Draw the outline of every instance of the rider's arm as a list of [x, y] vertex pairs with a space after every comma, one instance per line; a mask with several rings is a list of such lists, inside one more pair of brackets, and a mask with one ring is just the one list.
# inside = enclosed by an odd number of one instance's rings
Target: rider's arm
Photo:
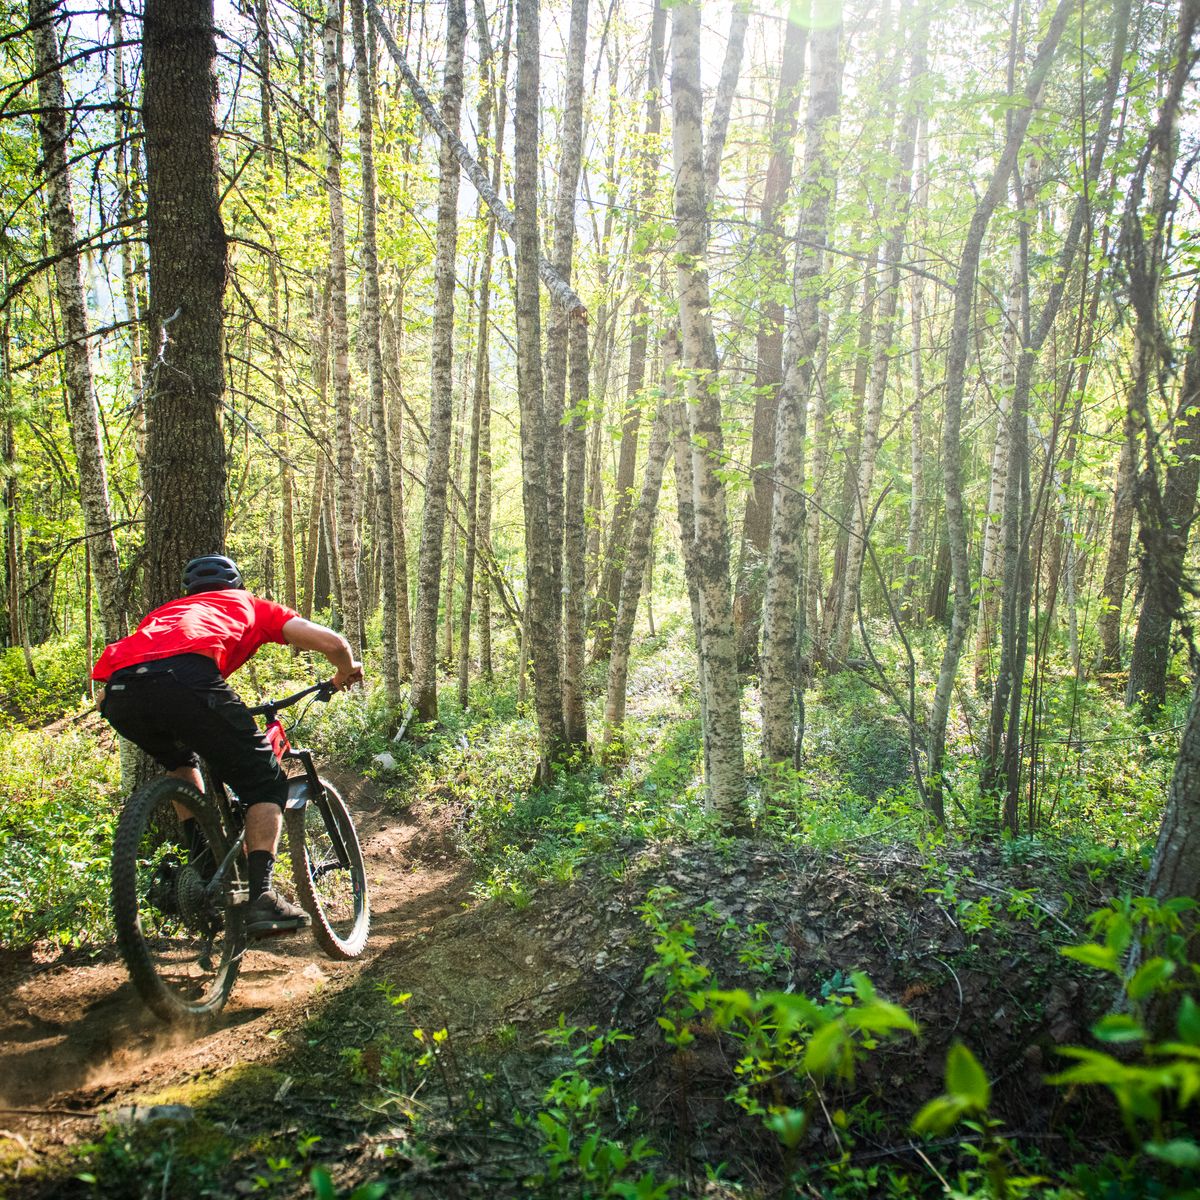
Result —
[[282, 632], [287, 643], [300, 649], [316, 651], [324, 655], [335, 668], [333, 683], [337, 690], [362, 679], [362, 665], [353, 658], [349, 643], [342, 635], [327, 627], [295, 616], [284, 624]]

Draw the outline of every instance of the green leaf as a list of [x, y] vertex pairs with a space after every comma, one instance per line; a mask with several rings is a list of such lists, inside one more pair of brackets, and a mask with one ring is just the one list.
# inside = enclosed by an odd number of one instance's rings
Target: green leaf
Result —
[[807, 1115], [802, 1109], [787, 1108], [771, 1114], [764, 1121], [765, 1126], [776, 1134], [785, 1147], [792, 1149], [798, 1145], [804, 1134], [807, 1124]]
[[316, 1167], [311, 1171], [310, 1180], [316, 1200], [336, 1200], [336, 1194], [330, 1173], [322, 1167]]
[[1158, 990], [1175, 972], [1175, 963], [1168, 959], [1156, 957], [1148, 960], [1138, 969], [1128, 983], [1126, 989], [1131, 999], [1141, 1000]]
[[971, 1051], [960, 1041], [951, 1046], [947, 1057], [946, 1072], [947, 1092], [966, 1101], [966, 1107], [978, 1111], [986, 1111], [990, 1102], [990, 1085], [985, 1072]]
[[1145, 1038], [1146, 1034], [1141, 1024], [1128, 1014], [1110, 1014], [1093, 1025], [1091, 1032], [1099, 1041], [1115, 1044], [1121, 1044], [1139, 1041]]
[[1200, 1007], [1190, 995], [1185, 995], [1182, 999], [1177, 1017], [1177, 1030], [1181, 1041], [1192, 1046], [1200, 1046]]
[[1047, 1081], [1053, 1084], [1069, 1084], [1073, 1083], [1110, 1085], [1127, 1083], [1132, 1075], [1136, 1075], [1136, 1071], [1109, 1055], [1079, 1047], [1063, 1047], [1058, 1053], [1080, 1060], [1078, 1065], [1056, 1075], [1048, 1077]]
[[1115, 973], [1119, 971], [1119, 962], [1117, 953], [1111, 948], [1093, 943], [1081, 944], [1081, 945], [1062, 947], [1060, 953], [1064, 956], [1080, 962], [1085, 965]]
[[816, 1075], [827, 1075], [843, 1067], [846, 1033], [840, 1022], [831, 1021], [813, 1034], [805, 1051], [804, 1067]]
[[849, 1014], [847, 1018], [857, 1028], [874, 1032], [886, 1032], [894, 1030], [905, 1030], [914, 1034], [919, 1032], [917, 1024], [903, 1008], [890, 1002], [877, 999], [859, 1009]]
[[1148, 1155], [1177, 1168], [1194, 1169], [1200, 1167], [1200, 1145], [1189, 1139], [1176, 1139], [1169, 1142], [1146, 1142], [1143, 1148]]
[[942, 1095], [928, 1102], [919, 1112], [913, 1122], [912, 1127], [917, 1134], [927, 1133], [938, 1135], [944, 1134], [965, 1114], [964, 1106], [958, 1098], [946, 1095]]

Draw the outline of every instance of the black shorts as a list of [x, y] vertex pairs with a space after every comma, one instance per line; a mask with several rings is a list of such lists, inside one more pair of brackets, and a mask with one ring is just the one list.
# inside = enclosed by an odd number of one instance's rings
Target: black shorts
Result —
[[266, 802], [284, 806], [287, 795], [287, 780], [265, 737], [248, 709], [220, 674], [213, 660], [204, 655], [188, 654], [155, 660], [117, 671], [106, 684], [100, 711], [119, 734], [138, 746], [166, 770], [197, 764], [198, 754], [237, 795], [244, 805]]

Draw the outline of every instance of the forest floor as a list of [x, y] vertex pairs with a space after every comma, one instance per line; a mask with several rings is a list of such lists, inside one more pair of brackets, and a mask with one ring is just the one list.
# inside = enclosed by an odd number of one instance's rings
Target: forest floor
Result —
[[[471, 865], [455, 851], [461, 805], [397, 812], [370, 783], [344, 773], [334, 775], [357, 817], [368, 861], [375, 921], [368, 953], [354, 965], [329, 962], [304, 938], [250, 954], [227, 1009], [211, 1030], [199, 1035], [167, 1031], [142, 1007], [115, 954], [30, 954], [0, 962], [0, 1196], [312, 1196], [311, 1170], [319, 1164], [341, 1190], [382, 1178], [393, 1196], [601, 1195], [613, 1180], [672, 1179], [686, 1195], [768, 1196], [793, 1163], [776, 1138], [728, 1100], [738, 1085], [738, 1043], [697, 1018], [687, 1047], [666, 1045], [660, 1020], [672, 976], [646, 970], [668, 958], [701, 972], [690, 986], [798, 991], [824, 999], [853, 995], [852, 971], [865, 971], [883, 996], [906, 1007], [922, 1028], [866, 1052], [854, 1078], [807, 1090], [790, 1084], [776, 1098], [810, 1111], [804, 1154], [872, 1179], [882, 1165], [916, 1194], [936, 1184], [906, 1128], [920, 1105], [940, 1091], [947, 1047], [959, 1038], [975, 1049], [993, 1081], [996, 1113], [1012, 1131], [1032, 1131], [1068, 1161], [1076, 1154], [1069, 1131], [1099, 1120], [1086, 1103], [1043, 1085], [1060, 1046], [1081, 1043], [1107, 997], [1057, 947], [1085, 939], [1083, 916], [1112, 890], [1095, 872], [997, 846], [939, 849], [935, 865], [914, 848], [872, 841], [831, 852], [786, 849], [756, 841], [681, 844], [615, 841], [580, 865], [573, 879], [545, 884], [523, 904], [473, 899]], [[578, 1146], [593, 1131], [632, 1156], [611, 1180], [582, 1184]], [[563, 1116], [572, 1131], [569, 1155], [555, 1166], [545, 1114]], [[566, 1098], [577, 1080], [598, 1091], [577, 1111]], [[612, 1028], [628, 1037], [599, 1048], [589, 1038]]]

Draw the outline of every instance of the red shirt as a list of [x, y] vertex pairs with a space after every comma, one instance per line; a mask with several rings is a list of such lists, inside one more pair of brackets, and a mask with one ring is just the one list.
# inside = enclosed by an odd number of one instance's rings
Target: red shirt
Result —
[[280, 604], [255, 597], [243, 589], [225, 589], [199, 593], [173, 600], [149, 613], [132, 634], [106, 647], [90, 674], [95, 681], [106, 681], [120, 668], [181, 654], [201, 654], [213, 659], [223, 678], [231, 675], [266, 642], [284, 643], [283, 626], [299, 614]]

